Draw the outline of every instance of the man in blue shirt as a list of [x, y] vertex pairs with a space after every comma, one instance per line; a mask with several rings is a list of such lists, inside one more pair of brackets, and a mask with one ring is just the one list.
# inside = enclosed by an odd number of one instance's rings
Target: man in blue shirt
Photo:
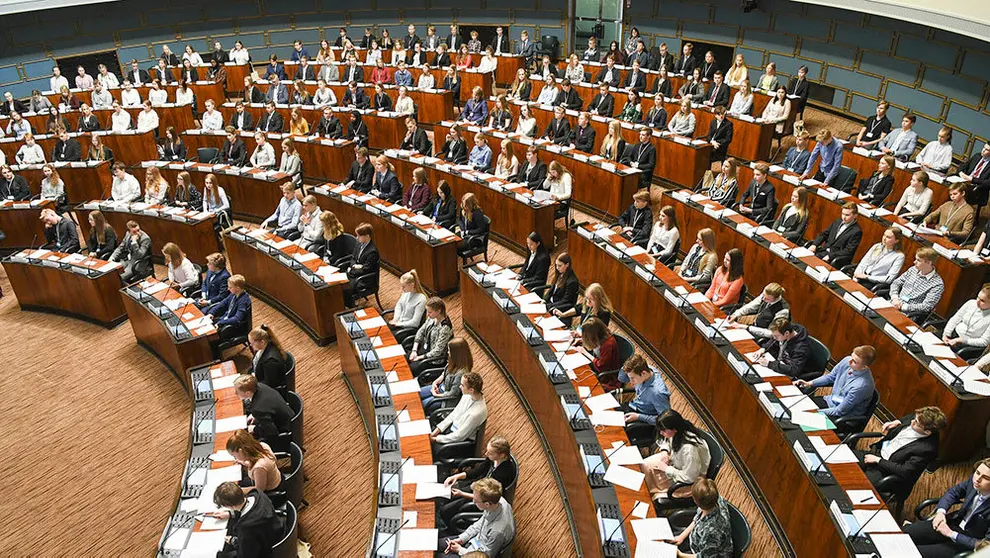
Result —
[[276, 223], [275, 230], [275, 234], [284, 238], [289, 234], [297, 230], [301, 214], [301, 204], [296, 195], [296, 189], [294, 183], [290, 181], [282, 185], [281, 188], [283, 195], [274, 213], [263, 221], [261, 225], [262, 228], [267, 228], [270, 223]]
[[621, 407], [625, 413], [624, 417], [626, 423], [643, 422], [655, 425], [658, 417], [665, 411], [670, 409], [670, 392], [658, 373], [649, 366], [644, 357], [638, 354], [634, 354], [627, 359], [619, 373], [618, 377], [621, 382], [634, 384], [635, 398]]
[[831, 133], [827, 128], [823, 128], [816, 136], [817, 143], [810, 156], [806, 167], [801, 177], [802, 181], [810, 176], [811, 171], [821, 155], [821, 164], [818, 171], [814, 176], [815, 180], [824, 181], [831, 186], [841, 166], [843, 147], [839, 142], [834, 139]]
[[810, 382], [798, 379], [795, 383], [799, 388], [832, 386], [832, 393], [825, 398], [827, 408], [820, 411], [832, 419], [841, 417], [854, 418], [868, 417], [869, 406], [874, 390], [874, 380], [869, 367], [876, 358], [876, 349], [871, 346], [859, 346], [854, 349], [851, 355], [843, 359], [828, 373]]
[[304, 48], [302, 42], [299, 40], [294, 40], [293, 51], [291, 54], [290, 60], [294, 62], [299, 62], [301, 58], [305, 57], [309, 60], [309, 55], [308, 51]]
[[407, 69], [405, 61], [400, 61], [398, 65], [398, 69], [394, 75], [394, 81], [397, 86], [402, 86], [413, 87], [413, 76]]
[[916, 116], [912, 114], [906, 114], [902, 119], [902, 127], [889, 133], [878, 145], [880, 151], [887, 155], [891, 155], [903, 161], [908, 159], [914, 151], [916, 147], [918, 137], [916, 132], [912, 129], [916, 121]]
[[802, 130], [795, 138], [796, 145], [788, 150], [781, 166], [794, 173], [803, 172], [806, 167], [811, 153], [807, 149], [809, 134], [806, 130]]

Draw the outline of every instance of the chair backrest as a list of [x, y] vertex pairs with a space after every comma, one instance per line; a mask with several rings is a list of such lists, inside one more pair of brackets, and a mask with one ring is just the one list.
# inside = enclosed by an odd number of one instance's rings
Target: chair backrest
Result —
[[351, 255], [358, 243], [357, 238], [351, 234], [343, 233], [331, 241], [331, 249], [335, 255], [342, 256]]
[[635, 350], [631, 342], [620, 334], [613, 334], [617, 342], [620, 363], [619, 366], [620, 369], [627, 359], [634, 354]]
[[273, 558], [297, 558], [298, 530], [298, 520], [296, 508], [288, 501], [285, 507], [284, 530], [285, 536], [272, 547], [272, 554]]
[[479, 427], [475, 435], [475, 449], [474, 456], [483, 456], [487, 443], [485, 439], [485, 431], [487, 422], [487, 418]]
[[858, 174], [852, 169], [845, 166], [840, 166], [840, 168], [836, 175], [834, 188], [850, 193], [855, 185], [855, 180]]
[[815, 372], [819, 373], [824, 371], [830, 358], [830, 350], [820, 341], [809, 335], [808, 339], [810, 346], [810, 351], [808, 359], [806, 363], [804, 372], [810, 373]]
[[730, 503], [726, 502], [729, 509], [729, 518], [733, 548], [733, 557], [741, 557], [748, 548], [751, 542], [751, 529], [746, 519], [743, 515], [735, 506]]
[[291, 420], [290, 425], [292, 436], [292, 442], [296, 444], [301, 448], [304, 447], [303, 440], [303, 421], [304, 415], [303, 402], [300, 396], [295, 391], [288, 391], [287, 403], [295, 414]]
[[293, 442], [290, 442], [287, 453], [290, 460], [290, 466], [286, 469], [281, 470], [282, 478], [280, 483], [276, 490], [278, 492], [284, 492], [288, 502], [298, 509], [302, 503], [304, 487], [303, 460], [303, 453], [301, 448]]
[[218, 157], [219, 153], [219, 149], [212, 147], [201, 147], [197, 149], [197, 161], [205, 163], [213, 162]]
[[700, 437], [704, 439], [708, 446], [710, 457], [710, 462], [705, 477], [711, 480], [714, 480], [723, 464], [725, 459], [725, 453], [716, 439], [709, 433], [699, 429]]
[[286, 391], [295, 392], [295, 382], [296, 362], [292, 352], [286, 351], [288, 369], [287, 370], [285, 378], [285, 385]]
[[503, 487], [502, 496], [509, 504], [512, 504], [514, 498], [514, 494], [517, 486], [520, 474], [519, 469], [519, 464], [515, 456], [510, 454], [510, 459], [515, 466], [516, 475], [512, 482], [507, 486]]

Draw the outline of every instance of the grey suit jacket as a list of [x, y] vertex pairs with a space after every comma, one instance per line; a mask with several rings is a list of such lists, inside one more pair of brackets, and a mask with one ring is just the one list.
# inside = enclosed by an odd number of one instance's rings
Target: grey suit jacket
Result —
[[131, 269], [137, 271], [147, 271], [151, 269], [151, 259], [152, 241], [149, 235], [142, 230], [136, 242], [130, 233], [125, 233], [125, 238], [111, 256], [111, 260], [123, 263], [126, 269]]

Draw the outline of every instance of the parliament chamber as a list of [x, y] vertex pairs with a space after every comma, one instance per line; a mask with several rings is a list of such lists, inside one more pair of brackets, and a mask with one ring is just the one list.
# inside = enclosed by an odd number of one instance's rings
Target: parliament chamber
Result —
[[990, 85], [990, 18], [941, 6], [772, 0], [624, 3], [555, 0], [457, 3], [376, 1], [346, 7], [296, 0], [275, 4], [44, 0], [0, 9], [0, 322], [8, 439], [10, 494], [1, 508], [3, 556], [432, 557], [931, 557], [981, 555], [990, 542]]

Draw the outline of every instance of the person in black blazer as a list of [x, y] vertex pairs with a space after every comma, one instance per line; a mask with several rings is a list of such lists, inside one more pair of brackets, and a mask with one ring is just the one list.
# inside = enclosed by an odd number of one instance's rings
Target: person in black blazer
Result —
[[504, 490], [515, 483], [518, 473], [516, 465], [511, 456], [511, 450], [508, 440], [501, 436], [495, 436], [488, 441], [484, 454], [484, 459], [468, 469], [464, 469], [446, 478], [444, 484], [451, 487], [451, 500], [441, 505], [438, 510], [441, 518], [449, 525], [453, 524], [454, 515], [464, 512], [479, 512], [478, 508], [472, 502], [471, 484], [482, 478], [491, 478], [496, 480], [500, 483]]
[[856, 220], [857, 211], [855, 203], [848, 202], [842, 206], [841, 218], [837, 219], [816, 237], [809, 248], [820, 258], [836, 269], [840, 269], [851, 262], [857, 248], [862, 238], [862, 231]]
[[321, 119], [312, 126], [313, 137], [323, 137], [333, 139], [339, 139], [343, 133], [342, 126], [339, 119], [335, 115], [330, 107], [325, 107], [322, 112]]
[[348, 125], [347, 134], [345, 139], [352, 139], [358, 146], [367, 148], [369, 140], [369, 131], [367, 125], [363, 121], [362, 113], [355, 111], [351, 113], [351, 120]]
[[463, 37], [462, 37], [456, 24], [452, 24], [450, 27], [450, 33], [444, 40], [441, 46], [444, 46], [451, 51], [456, 52], [464, 42]]
[[565, 145], [569, 143], [570, 133], [570, 123], [565, 114], [564, 108], [560, 106], [554, 107], [554, 117], [546, 126], [543, 136], [547, 139], [558, 145]]
[[226, 482], [219, 485], [211, 496], [215, 505], [224, 509], [214, 512], [209, 512], [204, 515], [221, 519], [228, 519], [225, 538], [228, 542], [224, 546], [222, 550], [216, 553], [217, 558], [233, 558], [247, 556], [271, 556], [271, 549], [283, 537], [285, 528], [282, 518], [276, 513], [269, 497], [263, 492], [253, 487], [246, 491], [235, 482]]
[[565, 78], [561, 83], [562, 88], [558, 93], [556, 98], [553, 103], [554, 106], [561, 106], [567, 110], [573, 110], [580, 111], [583, 105], [583, 101], [576, 90], [571, 84], [570, 80]]
[[440, 44], [437, 48], [433, 62], [429, 65], [435, 68], [448, 68], [451, 64], [451, 58], [447, 50], [446, 45]]
[[446, 140], [435, 156], [454, 164], [465, 164], [468, 160], [468, 153], [465, 140], [461, 138], [458, 126], [451, 127]]
[[545, 80], [547, 76], [551, 76], [556, 79], [560, 79], [560, 73], [557, 68], [553, 65], [549, 56], [548, 55], [544, 55], [534, 73], [539, 75], [543, 79]]
[[591, 119], [589, 113], [583, 112], [579, 115], [577, 126], [571, 131], [569, 141], [571, 145], [580, 151], [593, 154], [596, 133], [590, 124]]
[[176, 132], [173, 126], [169, 126], [166, 131], [166, 137], [162, 147], [164, 160], [185, 162], [187, 158], [187, 149], [185, 144]]
[[520, 166], [516, 174], [511, 180], [516, 183], [526, 182], [529, 188], [534, 191], [542, 189], [547, 173], [547, 165], [538, 159], [538, 149], [534, 144], [527, 147], [525, 160]]
[[550, 266], [550, 254], [544, 244], [540, 235], [534, 231], [529, 234], [526, 240], [526, 244], [529, 251], [526, 261], [521, 265], [520, 278], [523, 287], [530, 289], [547, 284], [547, 280]]
[[730, 87], [724, 83], [722, 71], [715, 71], [712, 87], [707, 90], [703, 105], [714, 107], [728, 107], [730, 100]]
[[300, 59], [299, 64], [293, 77], [293, 81], [303, 80], [304, 81], [315, 81], [316, 79], [315, 69], [308, 64], [308, 57], [303, 55]]
[[102, 260], [107, 260], [115, 250], [118, 243], [118, 239], [113, 228], [107, 224], [102, 212], [95, 210], [90, 212], [88, 218], [91, 229], [87, 243], [87, 247], [90, 257]]
[[0, 194], [0, 200], [12, 199], [16, 201], [25, 201], [31, 199], [31, 192], [25, 179], [21, 176], [15, 175], [9, 165], [3, 165], [0, 169]]
[[898, 420], [885, 423], [882, 427], [883, 438], [871, 445], [867, 451], [856, 451], [861, 467], [875, 488], [887, 475], [897, 478], [887, 487], [890, 493], [897, 495], [901, 502], [905, 501], [923, 472], [937, 458], [939, 443], [939, 431], [947, 426], [947, 420], [943, 412], [937, 407], [930, 406], [920, 408]]
[[275, 104], [272, 100], [266, 103], [266, 111], [259, 119], [256, 130], [268, 133], [282, 133], [284, 125], [283, 116], [275, 110]]
[[229, 295], [205, 309], [203, 313], [213, 316], [213, 323], [218, 328], [219, 340], [224, 341], [238, 337], [242, 335], [246, 335], [251, 328], [252, 318], [252, 301], [250, 296], [245, 290], [247, 283], [243, 275], [235, 274], [228, 279], [228, 287]]
[[673, 93], [672, 83], [668, 76], [667, 71], [661, 70], [659, 76], [654, 81], [650, 93], [653, 94], [660, 94], [664, 97], [668, 98], [672, 97]]
[[760, 162], [754, 168], [754, 178], [736, 205], [736, 210], [760, 224], [769, 224], [774, 218], [778, 206], [774, 186], [766, 179], [770, 172], [768, 163]]
[[424, 155], [430, 155], [430, 150], [431, 146], [425, 131], [419, 128], [415, 119], [410, 116], [406, 118], [407, 133], [400, 145], [400, 150], [412, 150]]
[[655, 69], [664, 69], [668, 72], [672, 71], [675, 65], [674, 55], [668, 51], [667, 43], [661, 43], [659, 46], [659, 52], [655, 57], [651, 57], [652, 65], [656, 67]]
[[637, 61], [632, 64], [632, 68], [629, 72], [625, 81], [624, 87], [627, 89], [635, 89], [636, 91], [643, 92], [646, 88], [646, 74], [640, 68], [640, 63]]
[[437, 192], [430, 201], [420, 212], [422, 214], [431, 218], [439, 225], [448, 229], [454, 226], [456, 218], [457, 204], [452, 195], [449, 184], [445, 181], [441, 180], [437, 187]]
[[259, 103], [263, 103], [265, 99], [265, 93], [261, 91], [261, 89], [255, 85], [254, 80], [248, 75], [245, 79], [245, 88], [242, 97], [244, 101], [252, 104]]
[[643, 246], [645, 248], [651, 233], [653, 218], [650, 206], [650, 193], [642, 190], [633, 195], [633, 202], [619, 217], [617, 224], [612, 228], [634, 244]]
[[797, 75], [790, 78], [786, 89], [788, 97], [789, 95], [797, 98], [792, 100], [792, 108], [798, 120], [803, 120], [803, 114], [809, 94], [809, 83], [806, 77], [809, 69], [806, 65], [802, 65], [798, 70]]
[[269, 326], [263, 324], [249, 331], [248, 337], [249, 345], [254, 355], [250, 372], [254, 374], [259, 382], [279, 391], [282, 396], [286, 398], [286, 378], [289, 368], [288, 356]]
[[248, 415], [249, 424], [248, 429], [258, 440], [269, 444], [277, 449], [279, 433], [291, 432], [291, 423], [294, 413], [285, 400], [275, 389], [261, 382], [253, 374], [240, 374], [234, 382], [235, 392], [242, 402], [244, 414]]
[[254, 131], [254, 122], [251, 113], [245, 110], [244, 102], [238, 101], [235, 106], [235, 112], [231, 119], [230, 124], [236, 131]]
[[664, 107], [663, 94], [657, 92], [654, 105], [646, 115], [642, 123], [649, 128], [661, 131], [665, 131], [668, 118], [668, 114]]
[[370, 193], [374, 174], [374, 167], [370, 160], [367, 148], [363, 147], [359, 147], [355, 150], [356, 154], [356, 159], [351, 165], [347, 177], [344, 179], [343, 184], [353, 189], [366, 193]]
[[642, 126], [639, 131], [639, 143], [626, 147], [625, 152], [621, 158], [621, 162], [641, 170], [639, 188], [647, 188], [650, 184], [652, 180], [652, 176], [656, 163], [656, 149], [651, 140], [651, 129]]
[[[347, 307], [354, 307], [354, 292], [359, 288], [377, 290], [380, 270], [380, 263], [379, 252], [372, 238], [373, 228], [369, 223], [362, 223], [354, 230], [358, 243], [354, 249], [352, 262], [345, 272], [350, 282], [349, 287], [345, 289], [344, 294], [345, 303]], [[372, 275], [370, 285], [364, 281], [359, 281], [360, 277]]]
[[679, 74], [690, 75], [697, 66], [697, 62], [692, 54], [693, 47], [693, 43], [685, 43], [683, 46], [682, 55], [679, 57], [674, 66], [674, 72]]
[[508, 36], [504, 34], [503, 27], [500, 26], [496, 28], [496, 34], [490, 45], [495, 53], [510, 53], [510, 41]]
[[63, 129], [59, 132], [58, 139], [54, 146], [51, 157], [52, 161], [76, 162], [81, 161], [82, 156], [80, 143], [76, 139], [69, 137], [68, 131]]
[[358, 88], [357, 82], [353, 81], [348, 84], [348, 88], [343, 97], [342, 106], [360, 109], [369, 109], [371, 102], [368, 96], [364, 93], [363, 89]]
[[[903, 530], [909, 535], [923, 557], [950, 557], [960, 555], [968, 555], [982, 539], [990, 538], [990, 459], [984, 459], [977, 462], [974, 467], [974, 473], [947, 491], [938, 502], [934, 515], [928, 520], [918, 520], [906, 526]], [[957, 504], [962, 505], [954, 511], [948, 511]]]
[[555, 261], [555, 272], [553, 280], [549, 285], [544, 295], [544, 299], [548, 308], [554, 316], [558, 317], [565, 312], [575, 307], [579, 293], [579, 281], [572, 267], [572, 259], [568, 252], [562, 252]]
[[53, 251], [72, 254], [80, 251], [80, 245], [79, 238], [75, 223], [71, 220], [58, 214], [52, 209], [46, 208], [41, 211], [41, 220], [44, 225], [44, 231], [45, 243], [42, 247]]
[[461, 244], [458, 249], [458, 254], [464, 257], [470, 250], [480, 247], [483, 243], [483, 236], [489, 232], [489, 221], [485, 216], [477, 201], [476, 196], [472, 193], [465, 193], [461, 200], [460, 209], [460, 215], [457, 221], [456, 226], [462, 239]]
[[4, 101], [2, 105], [0, 105], [0, 113], [7, 117], [12, 112], [22, 113], [27, 112], [27, 108], [22, 101], [14, 99], [12, 93], [8, 92], [4, 92]]
[[713, 162], [724, 160], [733, 137], [733, 125], [732, 121], [726, 118], [726, 110], [724, 106], [716, 106], [713, 111], [715, 117], [710, 124], [708, 134], [703, 138], [711, 143], [713, 147], [710, 160]]
[[394, 169], [386, 156], [382, 155], [374, 159], [374, 171], [371, 188], [373, 192], [377, 192], [377, 196], [382, 199], [394, 203], [398, 203], [402, 201], [403, 190], [402, 186], [398, 179]]
[[892, 155], [884, 155], [878, 163], [878, 169], [870, 177], [866, 177], [860, 180], [857, 195], [860, 199], [876, 206], [880, 207], [891, 192], [894, 181], [893, 172], [896, 164], [895, 159]]
[[614, 63], [612, 58], [606, 58], [606, 66], [601, 69], [595, 80], [598, 83], [606, 83], [611, 87], [619, 87], [621, 76], [620, 70], [614, 67]]
[[284, 65], [278, 62], [277, 56], [273, 53], [269, 57], [270, 63], [265, 67], [264, 79], [271, 80], [273, 76], [277, 76], [281, 80], [287, 79], [287, 75], [284, 68]]
[[239, 167], [246, 166], [247, 157], [246, 146], [243, 140], [238, 137], [235, 129], [231, 126], [226, 127], [226, 139], [220, 153], [220, 157], [223, 163]]
[[599, 93], [595, 95], [587, 110], [592, 114], [599, 115], [608, 118], [612, 117], [614, 110], [614, 98], [609, 92], [607, 83], [603, 82], [599, 84]]
[[374, 87], [375, 93], [372, 102], [371, 108], [380, 111], [391, 111], [393, 104], [392, 100], [386, 92], [385, 93], [384, 86], [380, 83], [376, 83]]
[[214, 253], [207, 256], [207, 270], [201, 286], [201, 290], [200, 297], [194, 303], [200, 308], [206, 308], [228, 297], [229, 295], [228, 281], [230, 277], [230, 273], [226, 268], [226, 259], [224, 255], [220, 253]]
[[79, 119], [78, 124], [78, 132], [88, 132], [97, 131], [102, 129], [101, 125], [97, 117], [92, 113], [92, 109], [87, 104], [83, 104], [81, 107], [82, 114]]
[[958, 175], [971, 183], [972, 202], [983, 205], [987, 203], [990, 191], [990, 142], [984, 144], [979, 155], [975, 154], [971, 155], [958, 169]]
[[456, 67], [449, 67], [442, 83], [442, 89], [451, 91], [455, 100], [455, 103], [459, 103], [461, 86], [461, 81], [457, 74]]
[[780, 213], [771, 228], [787, 240], [796, 244], [803, 244], [803, 236], [808, 224], [808, 214], [807, 207], [808, 191], [804, 186], [794, 187], [791, 194], [790, 203], [782, 207]]
[[136, 85], [150, 83], [150, 75], [148, 71], [140, 68], [137, 60], [132, 59], [130, 66], [130, 69], [123, 78], [122, 82], [129, 80]]

